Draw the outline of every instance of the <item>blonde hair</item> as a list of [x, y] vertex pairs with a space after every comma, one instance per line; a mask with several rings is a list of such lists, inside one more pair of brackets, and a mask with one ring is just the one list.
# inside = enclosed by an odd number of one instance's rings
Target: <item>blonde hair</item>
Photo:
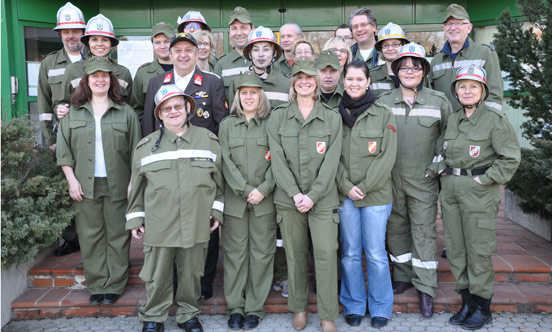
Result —
[[209, 41], [211, 50], [212, 52], [214, 48], [214, 40], [212, 36], [212, 34], [205, 30], [197, 30], [193, 32], [192, 35], [196, 40], [196, 41], [201, 42], [201, 41], [206, 39]]
[[481, 102], [485, 100], [487, 96], [487, 89], [486, 89], [484, 84], [481, 82], [475, 80], [469, 79], [463, 79], [456, 81], [454, 84], [454, 90], [457, 98], [458, 93], [457, 92], [459, 83], [465, 81], [473, 81], [479, 84], [482, 90], [481, 98], [479, 102]]
[[[297, 100], [297, 94], [294, 87], [295, 84], [298, 79], [298, 77], [301, 72], [291, 77], [290, 82], [289, 101], [294, 104]], [[320, 83], [318, 75], [312, 75], [306, 74], [314, 78], [316, 82], [316, 87], [313, 98], [315, 101], [318, 100], [321, 93], [320, 87]]]
[[[271, 110], [271, 108], [268, 97], [267, 97], [262, 88], [254, 87], [260, 92], [259, 104], [257, 112], [259, 119], [264, 119], [268, 117]], [[244, 114], [240, 99], [240, 95], [239, 93], [242, 88], [247, 86], [244, 86], [237, 89], [237, 92], [231, 107], [229, 114], [231, 115], [235, 115], [238, 117], [242, 117]]]
[[333, 37], [327, 40], [324, 45], [322, 50], [327, 50], [333, 48], [337, 48], [338, 43], [342, 42], [345, 46], [345, 48], [347, 51], [347, 60], [343, 67], [352, 62], [353, 56], [351, 51], [347, 44], [346, 40], [342, 37], [337, 36], [339, 37]]
[[313, 59], [316, 59], [316, 53], [314, 47], [312, 43], [306, 39], [298, 39], [293, 43], [292, 48], [291, 50], [293, 55], [295, 56], [296, 47], [300, 44], [304, 43], [305, 44], [309, 45], [310, 48], [313, 53], [312, 55]]

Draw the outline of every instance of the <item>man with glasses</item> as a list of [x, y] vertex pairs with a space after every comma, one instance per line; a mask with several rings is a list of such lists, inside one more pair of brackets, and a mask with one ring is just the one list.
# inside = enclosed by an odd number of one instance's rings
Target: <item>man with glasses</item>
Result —
[[365, 62], [370, 69], [377, 67], [379, 52], [374, 47], [376, 40], [376, 35], [377, 21], [371, 10], [363, 7], [352, 12], [348, 22], [352, 32], [353, 38], [357, 42], [350, 47], [353, 54], [353, 60], [359, 60]]
[[489, 91], [489, 95], [485, 103], [489, 107], [499, 110], [502, 110], [503, 90], [503, 82], [498, 57], [493, 47], [477, 43], [469, 38], [469, 34], [472, 30], [473, 26], [470, 22], [469, 16], [465, 9], [461, 6], [456, 4], [452, 4], [447, 7], [443, 23], [443, 29], [447, 41], [442, 50], [433, 59], [431, 63], [431, 70], [428, 76], [431, 85], [434, 89], [442, 92], [446, 95], [453, 106], [453, 110], [457, 110], [461, 107], [459, 103], [451, 93], [450, 86], [454, 79], [459, 68], [474, 65], [478, 67], [482, 67], [486, 71]]
[[295, 41], [299, 40], [303, 38], [303, 34], [301, 29], [299, 25], [295, 23], [287, 23], [280, 27], [279, 31], [280, 37], [280, 45], [283, 51], [282, 55], [274, 64], [274, 69], [279, 71], [288, 78], [290, 78], [291, 74], [292, 67], [295, 59], [292, 48]]
[[351, 28], [346, 24], [342, 24], [336, 28], [334, 32], [334, 37], [341, 37], [345, 39], [347, 43], [348, 47], [350, 47], [353, 45], [354, 41], [352, 34]]

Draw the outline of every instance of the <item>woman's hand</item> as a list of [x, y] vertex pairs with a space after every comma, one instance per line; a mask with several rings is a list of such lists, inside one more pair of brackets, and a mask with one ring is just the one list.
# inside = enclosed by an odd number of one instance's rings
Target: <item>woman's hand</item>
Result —
[[82, 201], [83, 197], [84, 194], [81, 186], [79, 182], [76, 178], [74, 178], [68, 180], [69, 188], [69, 194], [72, 199], [78, 201]]
[[133, 237], [138, 240], [143, 238], [143, 235], [145, 231], [144, 227], [143, 226], [138, 228], [132, 229], [132, 237]]
[[220, 225], [220, 221], [214, 217], [212, 215], [211, 217], [212, 222], [213, 220], [213, 224], [210, 228], [210, 231], [211, 233], [217, 229]]
[[252, 204], [255, 205], [259, 204], [264, 198], [264, 195], [256, 188], [254, 188], [249, 194], [247, 197], [247, 201]]
[[348, 192], [347, 197], [354, 201], [361, 200], [365, 198], [365, 194], [356, 186], [355, 186]]
[[300, 202], [296, 203], [296, 206], [299, 212], [304, 213], [308, 212], [313, 207], [314, 203], [307, 195], [303, 195], [302, 199]]
[[61, 120], [63, 118], [69, 113], [69, 104], [67, 104], [61, 105], [61, 104], [57, 106], [56, 114], [57, 112], [57, 118]]
[[476, 182], [482, 185], [482, 181], [481, 183], [479, 176], [477, 176], [473, 178]]

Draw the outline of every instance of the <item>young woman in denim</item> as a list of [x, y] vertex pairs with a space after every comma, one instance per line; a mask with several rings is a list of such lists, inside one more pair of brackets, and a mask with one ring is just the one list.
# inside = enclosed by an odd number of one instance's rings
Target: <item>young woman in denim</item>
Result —
[[[359, 326], [368, 306], [373, 327], [384, 327], [391, 317], [393, 304], [393, 293], [385, 244], [387, 220], [391, 212], [392, 200], [391, 171], [396, 157], [397, 139], [394, 116], [386, 105], [376, 102], [372, 91], [368, 88], [370, 83], [369, 70], [363, 62], [355, 61], [345, 67], [344, 74], [345, 92], [339, 108], [343, 121], [344, 136], [340, 164], [337, 176], [338, 187], [343, 204], [339, 209], [340, 223], [340, 237], [342, 249], [342, 278], [340, 300], [343, 307], [346, 322], [352, 326]], [[368, 285], [368, 296], [366, 291], [362, 259], [363, 249], [366, 257]]]

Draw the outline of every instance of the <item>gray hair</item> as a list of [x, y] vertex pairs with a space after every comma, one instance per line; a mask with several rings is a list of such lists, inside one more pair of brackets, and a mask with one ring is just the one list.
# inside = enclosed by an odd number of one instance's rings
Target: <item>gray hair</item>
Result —
[[372, 11], [366, 8], [359, 8], [352, 12], [349, 18], [348, 23], [349, 26], [352, 31], [352, 19], [356, 16], [365, 15], [367, 18], [369, 23], [375, 25], [373, 26], [377, 26], [377, 21]]
[[303, 34], [302, 30], [298, 24], [297, 23], [289, 22], [291, 23], [287, 23], [281, 26], [279, 31], [281, 31], [282, 28], [286, 26], [292, 26], [296, 29], [296, 33], [301, 36], [303, 36]]

